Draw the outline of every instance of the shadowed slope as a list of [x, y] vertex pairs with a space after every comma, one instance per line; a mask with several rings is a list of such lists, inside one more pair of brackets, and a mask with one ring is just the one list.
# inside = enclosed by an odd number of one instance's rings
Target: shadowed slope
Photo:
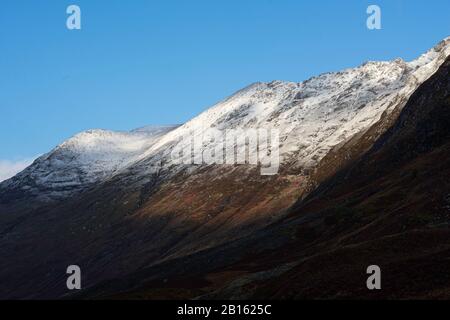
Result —
[[[168, 276], [164, 281], [156, 279], [139, 286], [139, 279], [145, 279], [144, 274], [134, 276], [134, 288], [118, 295], [108, 295], [107, 284], [103, 288], [103, 297], [137, 298], [193, 297], [229, 299], [234, 298], [290, 298], [450, 298], [450, 278], [447, 271], [450, 266], [450, 180], [450, 140], [450, 59], [448, 59], [434, 76], [425, 83], [414, 93], [393, 125], [363, 157], [353, 162], [323, 183], [309, 196], [295, 205], [287, 217], [239, 244], [239, 248], [202, 253], [211, 259], [231, 252], [243, 256], [240, 261], [202, 273], [198, 268], [191, 278], [181, 272], [176, 276]], [[382, 291], [369, 291], [366, 287], [366, 268], [374, 263], [382, 268]], [[190, 260], [182, 259], [176, 263], [190, 265]]]

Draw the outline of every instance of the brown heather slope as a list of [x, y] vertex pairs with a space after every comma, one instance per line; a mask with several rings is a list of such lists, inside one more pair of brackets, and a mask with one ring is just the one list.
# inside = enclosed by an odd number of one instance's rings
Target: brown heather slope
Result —
[[[89, 287], [110, 279], [116, 279], [163, 262], [194, 254], [246, 236], [280, 219], [301, 194], [304, 183], [304, 177], [290, 173], [264, 177], [259, 174], [259, 168], [244, 166], [205, 167], [188, 174], [183, 173], [167, 181], [159, 182], [157, 176], [154, 183], [143, 188], [128, 184], [119, 176], [76, 197], [59, 204], [46, 207], [38, 206], [13, 206], [3, 203], [6, 212], [15, 212], [14, 215], [1, 215], [0, 252], [2, 259], [0, 263], [0, 298], [57, 298], [67, 293], [65, 271], [68, 265], [77, 264], [83, 271], [83, 286]], [[217, 265], [208, 262], [209, 267], [223, 266], [223, 261], [216, 261]]]
[[[198, 296], [205, 299], [255, 298], [260, 299], [342, 299], [353, 298], [376, 299], [450, 299], [450, 192], [450, 58], [438, 72], [415, 92], [393, 125], [366, 154], [324, 182], [307, 198], [296, 203], [287, 217], [253, 236], [253, 240], [240, 243], [241, 260], [208, 272], [192, 272], [190, 276], [181, 274], [145, 282], [146, 273], [137, 274], [128, 278], [135, 288], [126, 290], [122, 285], [120, 294], [111, 294], [106, 283], [99, 291], [92, 291], [93, 296], [113, 298], [192, 298]], [[374, 263], [382, 268], [382, 291], [369, 291], [366, 287], [366, 268]], [[205, 256], [218, 257], [231, 251], [224, 250], [220, 252], [204, 252]], [[189, 265], [191, 261], [181, 259], [175, 263]], [[264, 247], [268, 250], [252, 252], [251, 248]], [[272, 249], [268, 244], [272, 240]]]

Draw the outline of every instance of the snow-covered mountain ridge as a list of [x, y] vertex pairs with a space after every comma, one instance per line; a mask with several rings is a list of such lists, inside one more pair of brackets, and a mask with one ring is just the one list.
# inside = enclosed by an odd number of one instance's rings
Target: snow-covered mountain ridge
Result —
[[[255, 83], [241, 90], [179, 127], [146, 127], [127, 132], [115, 132], [103, 130], [92, 130], [81, 133], [63, 143], [49, 153], [39, 158], [29, 167], [15, 177], [0, 184], [0, 189], [14, 188], [40, 195], [45, 198], [64, 197], [87, 186], [104, 180], [130, 167], [142, 175], [147, 175], [149, 170], [161, 164], [169, 171], [173, 168], [171, 152], [181, 139], [193, 133], [199, 136], [212, 127], [222, 130], [255, 128], [278, 129], [280, 133], [280, 153], [282, 160], [293, 162], [300, 168], [313, 168], [331, 149], [366, 131], [384, 116], [388, 116], [396, 108], [401, 108], [417, 87], [435, 73], [450, 53], [450, 37], [446, 39], [414, 61], [408, 62], [398, 59], [388, 62], [368, 62], [358, 67], [338, 72], [326, 73], [299, 83], [278, 81], [267, 83]], [[203, 146], [205, 152], [216, 147], [214, 141]]]
[[[169, 164], [170, 160], [169, 154], [175, 144], [184, 137], [193, 133], [195, 138], [200, 138], [205, 131], [212, 127], [223, 130], [238, 128], [242, 129], [257, 128], [278, 129], [280, 133], [280, 153], [283, 159], [294, 159], [300, 167], [313, 167], [334, 147], [363, 132], [379, 121], [382, 115], [388, 116], [395, 108], [401, 108], [417, 87], [435, 73], [450, 53], [450, 36], [414, 61], [408, 62], [398, 59], [388, 62], [368, 62], [359, 67], [338, 72], [326, 73], [300, 83], [277, 81], [253, 84], [214, 106], [180, 127], [164, 136], [146, 152], [146, 157]], [[213, 142], [205, 145], [204, 151], [217, 147]]]

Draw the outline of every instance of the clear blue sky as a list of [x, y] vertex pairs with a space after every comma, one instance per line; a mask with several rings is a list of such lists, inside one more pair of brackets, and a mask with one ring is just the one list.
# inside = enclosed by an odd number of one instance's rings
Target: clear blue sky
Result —
[[[300, 81], [317, 74], [358, 65], [367, 60], [385, 60], [400, 57], [408, 60], [416, 57], [450, 34], [450, 1], [365, 0], [317, 0], [313, 1], [291, 0], [107, 0], [1, 0], [0, 8], [0, 159], [16, 160], [44, 153], [77, 132], [91, 128], [126, 130], [150, 124], [167, 124], [184, 122], [235, 91], [255, 81], [287, 80]], [[82, 12], [82, 31], [69, 31], [66, 27], [66, 7], [71, 4], [80, 5]], [[366, 9], [369, 4], [378, 4], [382, 10], [382, 31], [371, 31], [366, 28]]]

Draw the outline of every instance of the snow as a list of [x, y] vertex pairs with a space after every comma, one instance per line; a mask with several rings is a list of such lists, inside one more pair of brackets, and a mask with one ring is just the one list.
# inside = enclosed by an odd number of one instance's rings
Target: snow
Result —
[[86, 131], [78, 134], [61, 144], [47, 154], [39, 158], [30, 166], [14, 178], [6, 181], [1, 187], [7, 187], [11, 188], [18, 187], [29, 192], [37, 194], [46, 200], [64, 197], [82, 189], [87, 186], [105, 179], [132, 163], [150, 147], [160, 137], [177, 126], [153, 126], [138, 129], [128, 132], [117, 132], [99, 129]]
[[[283, 159], [295, 159], [298, 165], [304, 167], [312, 167], [325, 156], [330, 149], [346, 141], [358, 133], [363, 132], [377, 122], [385, 112], [389, 114], [398, 105], [405, 102], [418, 86], [435, 73], [449, 54], [449, 37], [435, 47], [417, 59], [409, 63], [399, 59], [388, 62], [368, 62], [359, 67], [338, 72], [323, 74], [300, 83], [277, 81], [266, 83], [258, 82], [247, 87], [209, 109], [182, 126], [164, 136], [146, 152], [146, 157], [159, 161], [163, 158], [165, 163], [170, 163], [169, 152], [180, 139], [194, 133], [194, 139], [198, 139], [211, 127], [222, 130], [239, 128], [243, 129], [260, 128], [280, 130], [281, 152]], [[213, 142], [205, 146], [205, 150], [216, 148]]]
[[[194, 132], [198, 138], [212, 127], [220, 130], [233, 129], [278, 129], [280, 133], [280, 154], [283, 160], [294, 161], [298, 166], [306, 168], [314, 167], [330, 150], [366, 130], [379, 121], [383, 114], [389, 115], [396, 107], [401, 107], [420, 84], [434, 74], [450, 53], [450, 38], [448, 38], [414, 61], [408, 62], [398, 59], [388, 62], [368, 62], [356, 68], [321, 75], [299, 83], [279, 81], [254, 83], [202, 113], [182, 126], [146, 127], [127, 132], [117, 132], [102, 130], [91, 130], [78, 134], [39, 159], [22, 173], [0, 185], [2, 187], [15, 186], [29, 190], [31, 184], [41, 195], [43, 187], [60, 196], [66, 196], [87, 185], [104, 180], [126, 169], [142, 175], [147, 174], [149, 169], [162, 164], [166, 169], [175, 167], [170, 154], [180, 140]], [[208, 142], [203, 147], [205, 151], [216, 147], [215, 142]], [[191, 171], [196, 168], [187, 168]]]

